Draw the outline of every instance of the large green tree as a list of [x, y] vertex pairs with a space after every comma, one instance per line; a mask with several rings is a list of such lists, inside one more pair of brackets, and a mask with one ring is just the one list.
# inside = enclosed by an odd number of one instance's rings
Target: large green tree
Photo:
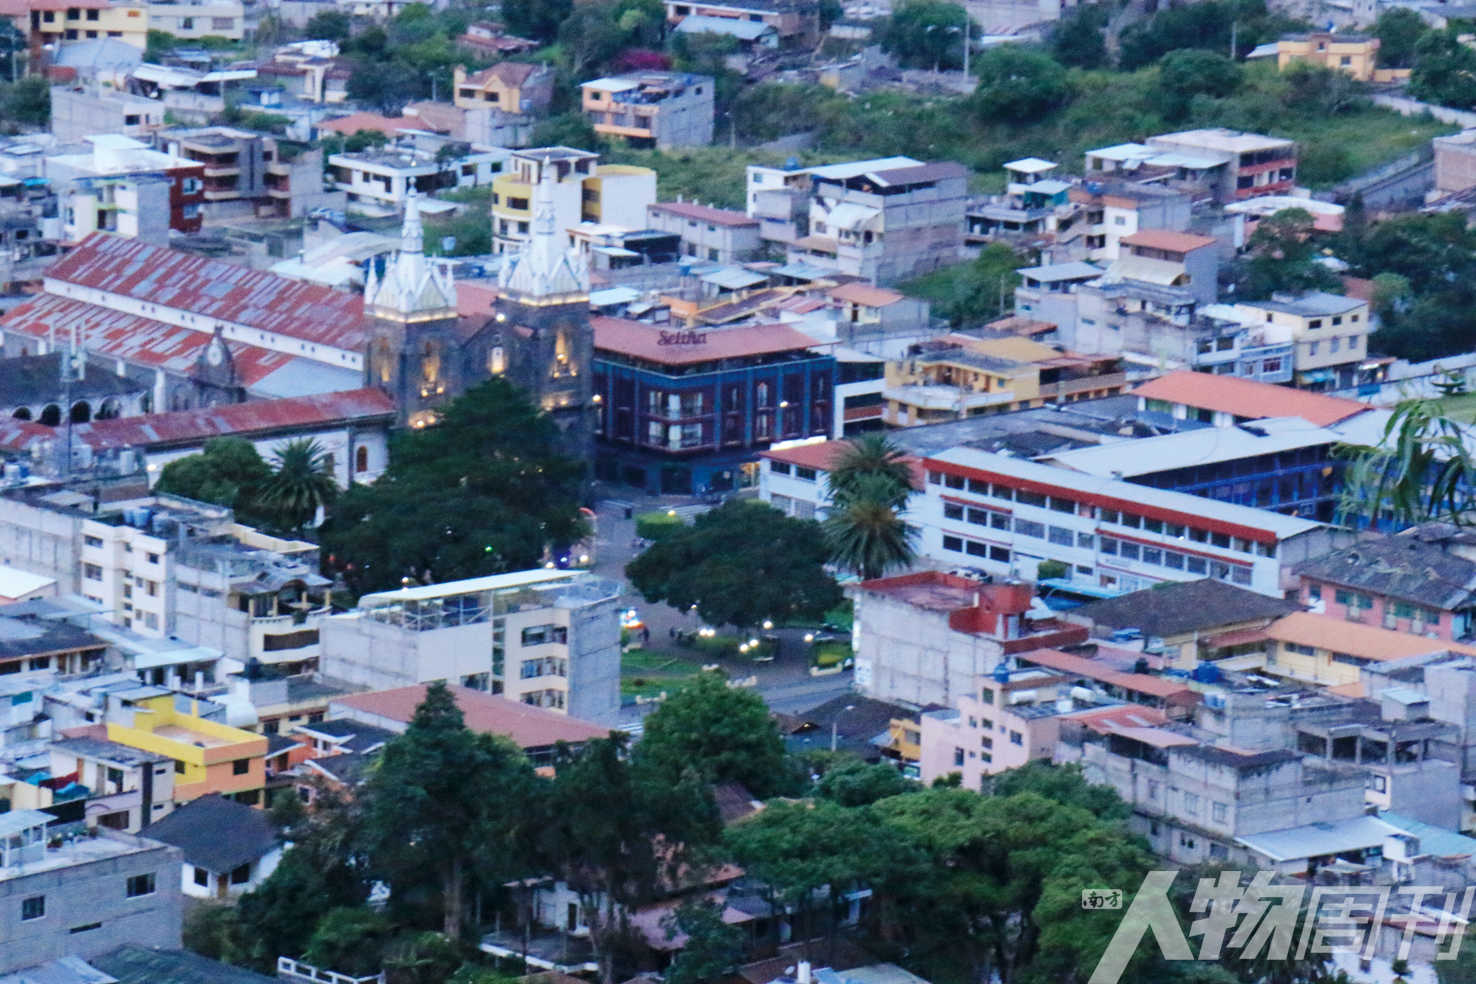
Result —
[[1101, 68], [1109, 62], [1109, 56], [1105, 39], [1105, 29], [1110, 13], [1107, 7], [1097, 4], [1082, 4], [1060, 19], [1050, 33], [1051, 54], [1064, 65], [1086, 69]]
[[574, 8], [573, 0], [504, 0], [501, 6], [501, 16], [508, 30], [515, 35], [543, 42], [549, 42], [555, 39], [561, 23], [570, 15]]
[[975, 110], [982, 120], [1022, 123], [1036, 120], [1071, 101], [1072, 89], [1065, 68], [1047, 53], [1017, 44], [1006, 44], [987, 49], [976, 61], [974, 70], [980, 79], [973, 100]]
[[1290, 207], [1261, 220], [1249, 240], [1247, 258], [1240, 262], [1236, 295], [1247, 300], [1266, 299], [1278, 291], [1341, 290], [1339, 279], [1319, 259], [1313, 216], [1304, 209]]
[[760, 798], [788, 790], [790, 773], [786, 761], [784, 744], [762, 698], [752, 690], [730, 687], [719, 674], [704, 672], [668, 696], [643, 723], [642, 736], [634, 751], [639, 763], [659, 774], [678, 775], [686, 768], [695, 769], [708, 783], [739, 782]]
[[903, 64], [915, 68], [959, 68], [962, 64], [964, 26], [968, 17], [963, 6], [944, 0], [904, 0], [894, 7], [881, 32], [881, 42], [884, 49], [896, 55]]
[[1380, 13], [1371, 32], [1379, 41], [1378, 64], [1383, 67], [1406, 68], [1413, 64], [1418, 42], [1428, 29], [1421, 16], [1415, 9], [1407, 7], [1391, 7]]
[[828, 491], [832, 498], [845, 498], [857, 494], [857, 484], [870, 476], [879, 476], [886, 481], [889, 491], [885, 501], [899, 506], [905, 504], [912, 491], [912, 471], [905, 451], [884, 433], [871, 432], [849, 439], [832, 462], [827, 474]]
[[532, 767], [520, 749], [507, 738], [469, 731], [449, 689], [440, 682], [431, 685], [404, 734], [387, 744], [368, 782], [363, 838], [374, 871], [391, 886], [393, 898], [405, 897], [431, 880], [439, 893], [443, 933], [458, 940], [466, 927], [466, 891], [477, 884], [496, 884], [525, 873], [530, 861], [532, 811], [528, 808], [538, 791]]
[[1219, 98], [1230, 95], [1240, 86], [1241, 73], [1238, 65], [1220, 52], [1190, 48], [1169, 53], [1160, 63], [1160, 74], [1163, 96], [1162, 106], [1167, 119], [1180, 120], [1187, 116], [1193, 99], [1200, 95]]
[[699, 515], [691, 526], [652, 545], [626, 567], [627, 577], [648, 602], [663, 601], [683, 611], [694, 604], [703, 618], [713, 625], [755, 626], [766, 619], [782, 620], [793, 617], [818, 617], [841, 602], [841, 590], [823, 567], [829, 557], [817, 522], [794, 519], [763, 503], [732, 499], [721, 506]]
[[531, 405], [521, 391], [499, 378], [477, 385], [447, 406], [438, 425], [400, 434], [392, 443], [388, 470], [371, 486], [355, 486], [342, 496], [319, 534], [331, 567], [343, 574], [356, 594], [398, 586], [406, 576], [444, 581], [538, 566], [547, 546], [573, 543], [585, 531], [579, 512], [585, 465], [566, 454], [562, 434], [554, 422]]
[[599, 984], [615, 984], [617, 951], [629, 930], [628, 913], [636, 906], [686, 885], [700, 883], [704, 846], [715, 842], [718, 832], [717, 814], [707, 785], [694, 769], [673, 773], [650, 770], [627, 756], [625, 736], [613, 732], [610, 738], [590, 741], [573, 757], [560, 762], [536, 823], [544, 869], [553, 872], [576, 892], [599, 967]]
[[1460, 41], [1455, 30], [1426, 32], [1415, 45], [1415, 56], [1409, 84], [1410, 93], [1423, 101], [1464, 110], [1476, 106], [1476, 52]]
[[156, 492], [178, 495], [204, 502], [227, 506], [233, 509], [239, 522], [256, 525], [270, 520], [268, 514], [259, 507], [261, 492], [271, 478], [271, 468], [261, 457], [252, 443], [244, 438], [224, 437], [212, 439], [205, 444], [201, 452], [176, 459], [165, 465], [154, 488]]

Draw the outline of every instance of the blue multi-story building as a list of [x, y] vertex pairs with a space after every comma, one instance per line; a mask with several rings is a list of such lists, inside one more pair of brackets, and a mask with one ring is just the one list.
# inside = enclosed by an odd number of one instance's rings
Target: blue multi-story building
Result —
[[592, 370], [597, 441], [596, 474], [600, 478], [663, 493], [693, 493], [730, 490], [745, 483], [745, 471], [754, 467], [756, 454], [776, 442], [830, 435], [834, 420], [836, 363], [834, 357], [817, 350], [814, 339], [786, 326], [774, 324], [691, 330], [611, 318], [595, 318]]
[[1175, 434], [1105, 444], [1055, 453], [1050, 460], [1066, 468], [1160, 489], [1192, 494], [1222, 502], [1264, 509], [1323, 522], [1335, 521], [1345, 461], [1333, 452], [1343, 438], [1333, 430], [1318, 427], [1297, 416], [1249, 421], [1226, 427], [1207, 426]]

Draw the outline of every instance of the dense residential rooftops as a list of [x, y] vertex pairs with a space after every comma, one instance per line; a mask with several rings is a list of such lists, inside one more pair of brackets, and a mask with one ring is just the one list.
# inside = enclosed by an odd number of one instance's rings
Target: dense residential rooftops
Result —
[[132, 944], [127, 944], [106, 954], [89, 959], [90, 965], [105, 973], [117, 984], [274, 984], [278, 979], [212, 960], [186, 950], [164, 950]]
[[836, 286], [830, 290], [829, 294], [833, 299], [866, 307], [884, 307], [905, 300], [905, 295], [887, 288], [875, 286], [857, 281]]
[[1157, 517], [1197, 527], [1212, 525], [1218, 530], [1262, 543], [1290, 538], [1317, 528], [1322, 524], [1313, 521], [1182, 493], [1086, 475], [1030, 461], [961, 447], [940, 453], [925, 460], [927, 468], [971, 470], [1009, 480], [1012, 485], [1130, 512], [1151, 513]]
[[115, 742], [87, 736], [61, 738], [50, 745], [51, 750], [82, 758], [124, 766], [133, 766], [170, 761], [167, 756]]
[[1092, 264], [1082, 261], [1071, 261], [1024, 268], [1017, 271], [1024, 279], [1048, 283], [1062, 281], [1089, 279], [1103, 275], [1106, 271]]
[[1118, 671], [1097, 661], [1052, 649], [1042, 649], [1017, 653], [1015, 658], [1021, 662], [1053, 670], [1073, 679], [1088, 679], [1119, 690], [1129, 695], [1142, 694], [1174, 703], [1193, 704], [1199, 701], [1197, 694], [1184, 682], [1142, 673], [1126, 673]]
[[[576, 744], [609, 735], [609, 729], [564, 714], [459, 686], [450, 686], [451, 691], [468, 727], [475, 731], [505, 735], [525, 749], [546, 748], [561, 742]], [[393, 730], [406, 727], [420, 704], [425, 700], [427, 685], [420, 684], [395, 689], [343, 696], [330, 702], [329, 713], [334, 717], [350, 717]]]
[[243, 266], [102, 233], [95, 233], [46, 271], [46, 279], [90, 288], [267, 332], [357, 352], [364, 347], [362, 296], [302, 281], [293, 280]]
[[543, 65], [505, 60], [466, 76], [463, 80], [463, 85], [480, 86], [493, 79], [509, 86], [521, 86], [532, 76], [542, 70]]
[[1325, 427], [1366, 411], [1369, 407], [1356, 401], [1230, 376], [1178, 370], [1137, 386], [1133, 393], [1139, 397], [1227, 413], [1251, 419], [1274, 417], [1300, 417], [1319, 427]]
[[1225, 128], [1202, 128], [1165, 134], [1148, 138], [1151, 143], [1157, 142], [1178, 145], [1191, 146], [1229, 153], [1236, 154], [1272, 149], [1293, 149], [1295, 145], [1291, 140]]
[[1211, 578], [1165, 584], [1089, 603], [1071, 611], [1070, 618], [1090, 620], [1095, 627], [1113, 629], [1139, 629], [1145, 637], [1167, 638], [1262, 619], [1274, 619], [1298, 610], [1296, 604], [1254, 592]]
[[1295, 572], [1303, 577], [1423, 605], [1433, 605], [1443, 609], [1453, 609], [1471, 604], [1476, 593], [1476, 562], [1447, 551], [1414, 535], [1368, 537], [1353, 545], [1300, 564]]
[[1361, 815], [1356, 817], [1326, 822], [1320, 822], [1235, 838], [1238, 843], [1275, 862], [1336, 855], [1383, 846], [1390, 836], [1409, 836], [1405, 831], [1375, 816]]
[[186, 863], [217, 873], [227, 873], [240, 866], [257, 860], [272, 851], [278, 844], [277, 832], [268, 813], [216, 794], [208, 794], [183, 805], [143, 830], [143, 836], [178, 847]]

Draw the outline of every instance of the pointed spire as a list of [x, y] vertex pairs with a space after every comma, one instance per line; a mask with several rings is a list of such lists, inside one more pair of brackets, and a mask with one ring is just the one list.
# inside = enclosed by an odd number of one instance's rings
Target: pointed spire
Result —
[[545, 161], [540, 180], [534, 192], [532, 236], [529, 245], [530, 258], [538, 271], [553, 271], [557, 265], [560, 252], [559, 248], [555, 201], [555, 174], [557, 166], [553, 161]]
[[418, 254], [423, 252], [423, 229], [420, 217], [418, 203], [418, 194], [412, 183], [407, 195], [402, 232], [401, 252]]
[[378, 292], [377, 259], [371, 256], [367, 262], [367, 270], [364, 285], [364, 299], [372, 304]]
[[583, 262], [577, 251], [564, 245], [564, 233], [558, 226], [555, 198], [556, 164], [551, 160], [545, 160], [539, 180], [533, 191], [533, 223], [530, 237], [515, 254], [505, 260], [499, 275], [499, 282], [504, 291], [534, 297], [588, 293], [588, 275]]

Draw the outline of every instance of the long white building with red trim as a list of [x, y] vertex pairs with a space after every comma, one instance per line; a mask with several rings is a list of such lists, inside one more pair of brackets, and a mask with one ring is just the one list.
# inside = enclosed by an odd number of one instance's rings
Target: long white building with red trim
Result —
[[1041, 561], [1055, 561], [1066, 566], [1060, 578], [1077, 587], [1114, 595], [1163, 582], [1214, 577], [1268, 595], [1279, 596], [1292, 585], [1291, 570], [1299, 561], [1326, 553], [1339, 537], [1350, 535], [1311, 520], [1080, 473], [1017, 458], [959, 446], [923, 460], [928, 479], [922, 496], [913, 499], [908, 512], [920, 531], [919, 554], [934, 561], [1034, 579]]

